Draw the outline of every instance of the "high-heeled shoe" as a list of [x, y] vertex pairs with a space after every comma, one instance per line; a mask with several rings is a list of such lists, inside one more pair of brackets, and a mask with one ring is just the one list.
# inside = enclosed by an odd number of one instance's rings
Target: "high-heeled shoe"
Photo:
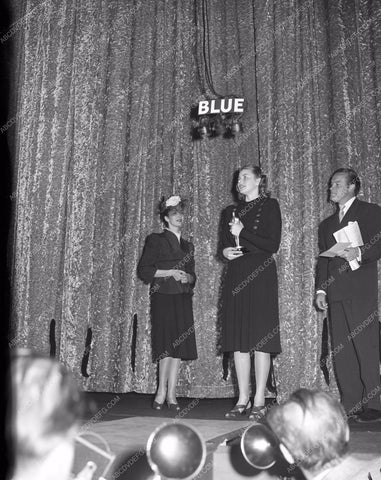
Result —
[[253, 407], [249, 415], [249, 420], [259, 421], [260, 419], [264, 417], [267, 411], [267, 407], [264, 405], [262, 406], [253, 406]]
[[159, 411], [163, 409], [164, 403], [160, 403], [155, 400], [154, 400], [152, 404], [152, 408], [155, 410]]
[[168, 409], [174, 411], [179, 412], [181, 409], [178, 403], [176, 402], [174, 402], [172, 403], [167, 400]]
[[225, 414], [225, 418], [235, 418], [241, 415], [246, 415], [246, 413], [250, 410], [251, 406], [251, 402], [252, 401], [248, 400], [247, 404], [238, 404], [231, 410]]

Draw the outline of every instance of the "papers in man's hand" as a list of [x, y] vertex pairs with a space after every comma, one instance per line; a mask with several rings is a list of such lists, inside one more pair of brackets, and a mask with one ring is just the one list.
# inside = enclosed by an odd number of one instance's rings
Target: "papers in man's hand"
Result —
[[[337, 242], [332, 248], [319, 255], [323, 256], [332, 257], [337, 255], [341, 253], [347, 246], [354, 247], [359, 247], [363, 245], [363, 241], [360, 229], [357, 221], [353, 222], [348, 222], [347, 226], [337, 231], [333, 234], [335, 239]], [[358, 269], [360, 265], [356, 259], [349, 262], [352, 271]]]
[[[334, 236], [337, 242], [349, 241], [351, 243], [351, 247], [359, 247], [364, 245], [360, 229], [357, 221], [353, 222], [348, 222], [348, 225], [334, 233]], [[355, 259], [349, 262], [352, 271], [358, 269], [360, 266], [357, 260]]]
[[333, 234], [337, 242], [350, 242], [351, 247], [358, 247], [364, 245], [360, 229], [357, 221], [353, 222], [348, 222], [347, 226], [337, 231]]
[[320, 252], [320, 256], [328, 257], [332, 258], [338, 255], [344, 251], [347, 247], [351, 246], [351, 242], [339, 242], [334, 245], [334, 246], [327, 250], [321, 253]]

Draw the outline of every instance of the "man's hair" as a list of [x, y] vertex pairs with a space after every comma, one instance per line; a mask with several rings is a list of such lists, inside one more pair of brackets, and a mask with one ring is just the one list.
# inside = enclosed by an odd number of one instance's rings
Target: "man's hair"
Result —
[[42, 458], [52, 450], [73, 431], [73, 426], [78, 425], [83, 413], [83, 400], [79, 389], [71, 373], [63, 366], [52, 358], [47, 357], [25, 350], [17, 352], [12, 359], [11, 368], [12, 401], [12, 433], [14, 453], [17, 463]]
[[[313, 391], [305, 389], [300, 389], [293, 393], [285, 403], [271, 409], [266, 418], [268, 423], [281, 442], [285, 445], [292, 455], [296, 464], [311, 472], [317, 472], [329, 463], [334, 464], [348, 451], [348, 427], [346, 415], [340, 403], [330, 395], [322, 391]], [[299, 414], [295, 415], [295, 406], [300, 407]], [[294, 416], [290, 415], [293, 410]]]
[[360, 190], [361, 186], [361, 182], [359, 177], [355, 170], [351, 168], [340, 168], [336, 170], [335, 170], [331, 176], [330, 178], [329, 185], [331, 185], [331, 181], [334, 175], [338, 173], [345, 173], [347, 176], [347, 184], [349, 185], [353, 184], [355, 185], [354, 194], [357, 196]]

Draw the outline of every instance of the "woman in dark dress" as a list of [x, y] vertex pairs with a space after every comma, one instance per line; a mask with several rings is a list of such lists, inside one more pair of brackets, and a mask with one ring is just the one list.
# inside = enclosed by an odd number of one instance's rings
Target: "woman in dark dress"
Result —
[[239, 390], [239, 398], [235, 407], [225, 415], [229, 418], [244, 414], [250, 410], [250, 382], [251, 356], [254, 355], [256, 387], [253, 406], [249, 418], [259, 420], [265, 413], [265, 389], [270, 367], [270, 355], [281, 352], [279, 329], [278, 298], [278, 286], [276, 266], [273, 255], [279, 248], [281, 233], [281, 214], [277, 200], [270, 198], [266, 188], [267, 184], [266, 177], [258, 166], [247, 166], [240, 168], [237, 187], [241, 199], [238, 205], [228, 206], [224, 213], [222, 232], [222, 253], [229, 261], [222, 296], [222, 349], [226, 352], [234, 351], [234, 360]]
[[138, 275], [146, 283], [150, 283], [152, 327], [152, 343], [154, 359], [159, 363], [159, 382], [153, 406], [155, 410], [161, 410], [166, 399], [169, 408], [176, 411], [180, 410], [176, 397], [176, 387], [179, 368], [181, 360], [192, 360], [197, 358], [192, 305], [192, 299], [193, 289], [196, 279], [194, 268], [194, 245], [181, 237], [181, 232], [184, 220], [184, 203], [179, 196], [172, 196], [166, 200], [160, 201], [159, 212], [165, 230], [161, 233], [152, 233], [147, 237], [143, 253], [138, 265]]

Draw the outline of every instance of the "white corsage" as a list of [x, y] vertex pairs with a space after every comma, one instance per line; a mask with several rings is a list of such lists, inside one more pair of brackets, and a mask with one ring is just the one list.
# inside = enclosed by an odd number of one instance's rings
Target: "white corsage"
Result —
[[174, 207], [178, 205], [181, 201], [181, 197], [179, 196], [171, 196], [166, 200], [165, 205], [167, 207], [173, 206]]

